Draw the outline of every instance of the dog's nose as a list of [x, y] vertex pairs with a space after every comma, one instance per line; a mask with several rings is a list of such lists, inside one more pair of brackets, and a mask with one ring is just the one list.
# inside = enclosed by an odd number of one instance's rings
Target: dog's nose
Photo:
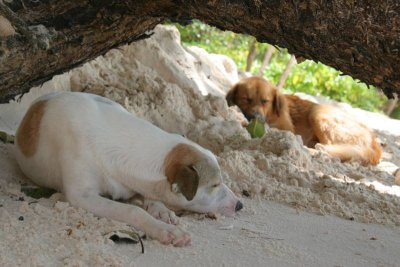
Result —
[[243, 113], [247, 120], [250, 121], [254, 118], [254, 115], [253, 114]]
[[239, 200], [236, 204], [235, 208], [235, 212], [236, 212], [242, 209], [243, 207], [243, 205]]
[[254, 112], [253, 114], [253, 118], [257, 118], [258, 119], [262, 122], [265, 122], [265, 117], [259, 112]]

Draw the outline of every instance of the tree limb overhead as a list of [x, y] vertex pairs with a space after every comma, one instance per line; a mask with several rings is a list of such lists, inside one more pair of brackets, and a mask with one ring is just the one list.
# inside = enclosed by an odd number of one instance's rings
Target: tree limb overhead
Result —
[[185, 1], [161, 0], [146, 1], [116, 0], [42, 0], [0, 0], [0, 102], [5, 102], [60, 73], [64, 72], [104, 53], [114, 47], [146, 37], [152, 28], [167, 19], [182, 21], [195, 18], [219, 28], [252, 35], [261, 41], [288, 48], [289, 52], [297, 56], [321, 62], [336, 68], [353, 77], [382, 89], [389, 97], [394, 92], [400, 93], [400, 3], [396, 0], [379, 1], [365, 0], [356, 1], [340, 0], [285, 1], [272, 0], [222, 1], [189, 0]]

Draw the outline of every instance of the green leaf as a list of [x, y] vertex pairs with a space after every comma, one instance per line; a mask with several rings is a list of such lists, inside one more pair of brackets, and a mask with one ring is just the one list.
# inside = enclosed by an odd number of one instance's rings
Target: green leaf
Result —
[[4, 143], [14, 143], [14, 136], [12, 135], [7, 134], [6, 132], [0, 131], [0, 140]]
[[27, 196], [37, 199], [44, 198], [50, 198], [53, 194], [57, 192], [56, 190], [48, 188], [42, 187], [24, 186], [21, 187], [21, 192], [22, 192]]
[[134, 230], [116, 230], [109, 233], [106, 233], [105, 236], [117, 244], [135, 244], [140, 243], [141, 247], [141, 252], [144, 253], [144, 247], [140, 233]]

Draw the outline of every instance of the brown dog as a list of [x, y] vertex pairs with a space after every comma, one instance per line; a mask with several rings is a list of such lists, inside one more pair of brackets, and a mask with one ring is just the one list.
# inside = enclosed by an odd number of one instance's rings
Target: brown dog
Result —
[[278, 92], [277, 88], [264, 79], [256, 77], [249, 77], [241, 80], [227, 93], [226, 98], [229, 106], [237, 105], [248, 120], [258, 117], [264, 120], [272, 127], [284, 130], [289, 130], [296, 134], [301, 136], [305, 145], [311, 148], [316, 148], [324, 151], [333, 156], [338, 157], [343, 161], [355, 160], [360, 162], [364, 165], [371, 164], [375, 165], [378, 164], [382, 154], [382, 150], [375, 137], [374, 133], [364, 125], [360, 123], [341, 110], [330, 105], [318, 104], [300, 98], [294, 95], [284, 95]]

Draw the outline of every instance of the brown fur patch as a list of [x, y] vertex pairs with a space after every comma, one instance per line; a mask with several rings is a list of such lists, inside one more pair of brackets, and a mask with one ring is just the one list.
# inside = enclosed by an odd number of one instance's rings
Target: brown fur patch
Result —
[[38, 144], [40, 135], [40, 127], [41, 121], [45, 112], [46, 108], [47, 100], [43, 100], [35, 103], [29, 108], [22, 121], [18, 129], [16, 136], [18, 146], [21, 151], [26, 157], [30, 157], [34, 155], [37, 149]]
[[395, 184], [400, 186], [400, 169], [398, 169], [394, 172], [393, 176], [394, 174], [395, 180]]
[[275, 103], [275, 107], [281, 105], [276, 100], [276, 88], [271, 84], [262, 79], [255, 77], [249, 77], [251, 78], [246, 78], [237, 83], [227, 94], [226, 98], [229, 106], [234, 105], [238, 105], [247, 118], [251, 117], [255, 112], [265, 117], [269, 112], [274, 112], [273, 108], [271, 103]]
[[372, 148], [373, 152], [369, 155], [369, 162], [367, 162], [367, 164], [369, 163], [373, 165], [377, 165], [380, 161], [383, 151], [381, 145], [379, 144], [378, 143], [374, 134], [372, 132]]
[[193, 199], [198, 187], [199, 179], [197, 172], [193, 169], [193, 165], [198, 162], [203, 158], [199, 151], [192, 146], [187, 144], [178, 144], [169, 152], [165, 159], [164, 164], [164, 172], [167, 178], [171, 185], [175, 183], [179, 186], [181, 193], [189, 200]]

